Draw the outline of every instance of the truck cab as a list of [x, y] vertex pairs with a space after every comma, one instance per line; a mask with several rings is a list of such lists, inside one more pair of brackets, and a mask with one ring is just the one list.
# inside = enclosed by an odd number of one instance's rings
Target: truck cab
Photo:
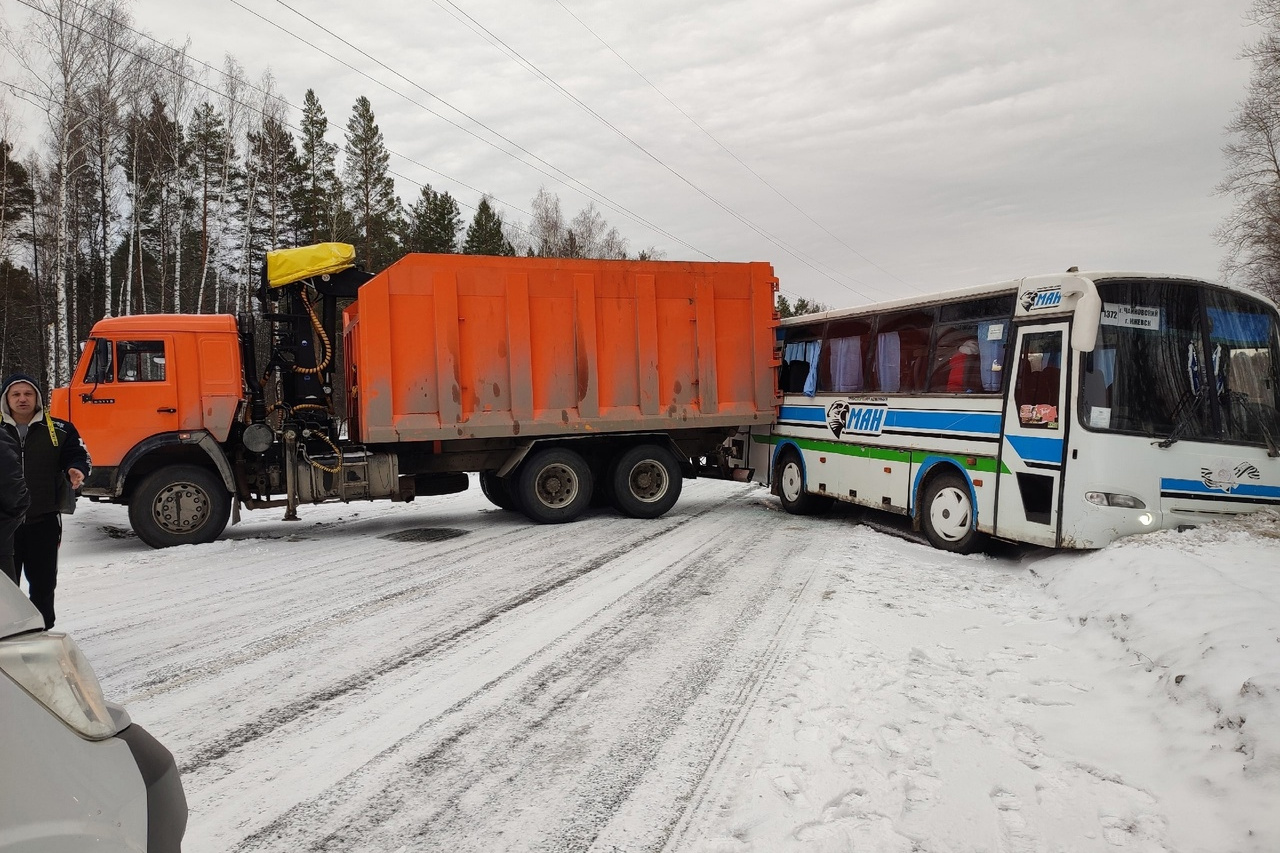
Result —
[[[244, 397], [244, 378], [236, 320], [230, 315], [138, 315], [103, 319], [94, 326], [68, 387], [55, 389], [51, 402], [51, 413], [75, 422], [86, 440], [95, 466], [81, 492], [92, 499], [131, 503], [150, 475], [162, 468], [182, 464], [206, 473], [187, 478], [205, 480], [217, 495], [195, 496], [190, 492], [171, 492], [167, 510], [187, 518], [168, 519], [180, 528], [195, 523], [213, 524], [219, 534], [226, 523], [234, 482], [220, 446], [228, 440]], [[153, 509], [150, 521], [164, 522], [163, 498]], [[157, 530], [139, 530], [139, 535], [150, 542]], [[182, 508], [195, 497], [195, 516]], [[155, 527], [143, 518], [143, 528]]]

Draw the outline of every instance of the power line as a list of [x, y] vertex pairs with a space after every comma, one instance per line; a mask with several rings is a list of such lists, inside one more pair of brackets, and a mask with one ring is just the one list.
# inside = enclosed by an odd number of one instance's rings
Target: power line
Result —
[[731, 150], [624, 57], [560, 0], [556, 0], [557, 4], [599, 42], [695, 127], [766, 187], [820, 229], [855, 255], [901, 284], [910, 285], [860, 252], [817, 220], [767, 180]]
[[654, 154], [560, 84], [451, 0], [432, 0], [441, 8], [548, 85], [696, 192], [770, 242], [834, 283], [870, 301], [870, 297], [819, 268], [820, 263], [759, 226], [734, 210]]
[[[264, 114], [257, 106], [235, 98], [152, 58], [117, 43], [118, 48], [132, 56], [155, 67], [161, 71], [225, 99], [230, 103], [246, 108], [255, 113]], [[519, 207], [469, 185], [465, 182], [388, 148], [389, 153], [455, 184], [482, 195], [487, 195], [495, 201], [510, 209], [527, 216], [531, 215]], [[241, 81], [248, 88], [300, 112], [301, 108], [276, 93], [268, 92], [246, 81]], [[116, 21], [125, 29], [176, 54], [177, 49], [149, 35]], [[63, 21], [77, 30], [101, 41], [106, 40], [103, 36], [72, 23]], [[51, 17], [51, 13], [26, 0], [17, 0], [20, 4]], [[227, 73], [194, 57], [189, 57], [195, 63], [224, 76]], [[64, 103], [54, 98], [29, 92], [36, 97], [66, 108]], [[105, 17], [100, 11], [79, 0], [72, 1], [99, 16]], [[281, 125], [301, 134], [303, 129], [287, 121], [281, 121]], [[412, 178], [394, 173], [408, 182], [421, 187], [430, 186]], [[514, 223], [503, 223], [523, 233], [530, 233]], [[474, 210], [471, 206], [460, 202], [464, 206]]]
[[236, 0], [230, 0], [233, 4], [358, 74], [457, 129], [556, 182], [564, 184], [566, 180], [578, 185], [586, 194], [617, 213], [709, 259], [713, 259], [711, 255], [609, 198], [586, 184], [509, 139], [463, 111], [453, 106], [384, 63], [281, 0], [276, 2], [318, 29], [466, 118], [559, 174], [562, 178], [524, 160], [490, 140], [459, 124], [426, 105], [395, 89], [359, 68], [323, 50], [303, 37]]

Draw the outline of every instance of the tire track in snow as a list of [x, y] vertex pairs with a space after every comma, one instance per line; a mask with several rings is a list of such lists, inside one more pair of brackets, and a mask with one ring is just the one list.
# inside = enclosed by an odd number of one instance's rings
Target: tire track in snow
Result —
[[655, 533], [650, 529], [655, 522], [646, 522], [633, 538], [600, 555], [588, 560], [557, 576], [550, 578], [484, 610], [468, 622], [413, 645], [331, 685], [280, 707], [273, 708], [198, 749], [179, 766], [184, 775], [192, 774], [286, 725], [338, 699], [360, 690], [392, 672], [446, 650], [506, 615], [555, 592], [629, 553], [639, 541], [650, 542], [666, 536], [712, 511], [715, 507], [708, 507], [695, 514], [656, 521], [665, 523], [663, 529]]
[[[800, 598], [808, 591], [816, 564], [802, 578], [785, 580], [786, 567], [774, 566], [747, 586], [735, 571], [747, 552], [769, 553], [781, 537], [762, 538], [754, 517], [736, 527], [719, 527], [687, 555], [600, 612], [562, 644], [566, 650], [540, 650], [473, 695], [461, 699], [437, 725], [426, 725], [311, 800], [299, 804], [244, 840], [236, 850], [304, 849], [327, 850], [396, 849], [403, 840], [413, 850], [505, 848], [499, 828], [484, 823], [509, 818], [509, 800], [522, 783], [541, 789], [558, 814], [536, 828], [540, 850], [577, 850], [620, 830], [611, 825], [621, 812], [665, 810], [646, 849], [657, 849], [680, 815], [672, 804], [686, 801], [779, 658], [791, 635]], [[671, 760], [671, 751], [679, 752], [680, 779], [650, 778]], [[428, 816], [406, 821], [404, 815], [428, 801], [439, 804]], [[317, 822], [331, 828], [319, 839], [311, 835]], [[527, 842], [536, 829], [526, 825], [520, 833]], [[683, 530], [682, 537], [701, 535], [701, 527]], [[598, 731], [596, 719], [606, 720], [609, 731]], [[580, 734], [566, 740], [566, 729]], [[696, 627], [680, 632], [682, 622]]]

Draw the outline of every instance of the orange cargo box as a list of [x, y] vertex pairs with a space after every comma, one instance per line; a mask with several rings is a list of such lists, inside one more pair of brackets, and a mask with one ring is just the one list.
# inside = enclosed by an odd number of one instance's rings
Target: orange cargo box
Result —
[[370, 443], [711, 427], [770, 422], [775, 407], [774, 294], [778, 283], [769, 264], [578, 260], [413, 254], [403, 258], [362, 286], [343, 316], [351, 438]]

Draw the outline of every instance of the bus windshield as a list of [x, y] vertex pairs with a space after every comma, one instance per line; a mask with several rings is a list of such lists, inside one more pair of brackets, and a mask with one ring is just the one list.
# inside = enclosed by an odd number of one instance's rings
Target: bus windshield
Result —
[[1181, 439], [1263, 445], [1273, 452], [1280, 437], [1280, 405], [1278, 373], [1280, 354], [1275, 313], [1267, 304], [1230, 291], [1177, 281], [1131, 280], [1098, 282], [1103, 307], [1096, 350], [1082, 354], [1079, 414], [1083, 426], [1092, 430], [1142, 434], [1157, 439], [1165, 447]]

